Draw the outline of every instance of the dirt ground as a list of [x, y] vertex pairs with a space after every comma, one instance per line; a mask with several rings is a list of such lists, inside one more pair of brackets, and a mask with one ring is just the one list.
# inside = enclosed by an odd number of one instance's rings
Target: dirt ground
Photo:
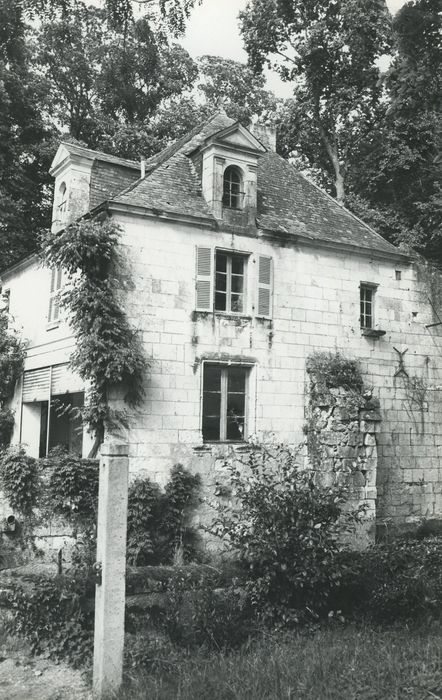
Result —
[[46, 659], [31, 656], [25, 649], [19, 649], [17, 643], [12, 640], [8, 640], [0, 646], [0, 699], [5, 700], [91, 700], [90, 685], [85, 677], [78, 671], [74, 670], [63, 664], [56, 664]]

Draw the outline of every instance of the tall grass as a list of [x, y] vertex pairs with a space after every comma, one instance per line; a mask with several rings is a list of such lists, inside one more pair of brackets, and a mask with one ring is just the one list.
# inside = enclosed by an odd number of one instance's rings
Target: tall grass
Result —
[[119, 695], [119, 700], [172, 700], [176, 698], [182, 700], [288, 700], [442, 700], [442, 629], [411, 631], [405, 628], [393, 631], [377, 631], [372, 629], [349, 627], [336, 627], [320, 631], [309, 636], [305, 634], [273, 634], [242, 650], [228, 655], [220, 653], [205, 654], [201, 651], [181, 658], [170, 668], [166, 664], [156, 673], [141, 673], [129, 679]]

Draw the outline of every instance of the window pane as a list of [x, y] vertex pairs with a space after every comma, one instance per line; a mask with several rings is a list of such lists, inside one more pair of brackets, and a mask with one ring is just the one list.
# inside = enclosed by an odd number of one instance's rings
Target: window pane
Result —
[[204, 392], [203, 409], [204, 415], [208, 417], [217, 417], [219, 421], [220, 413], [220, 394], [218, 393]]
[[244, 417], [232, 417], [228, 416], [227, 421], [227, 432], [226, 436], [227, 440], [244, 440]]
[[216, 365], [210, 365], [204, 364], [204, 391], [217, 392], [221, 392], [221, 367]]
[[221, 292], [216, 292], [215, 297], [215, 310], [222, 311], [226, 311], [226, 301], [227, 297], [225, 293]]
[[244, 271], [244, 257], [236, 255], [232, 255], [232, 273], [234, 274], [238, 274], [243, 275]]
[[[227, 276], [226, 274], [217, 272], [216, 275], [216, 290], [219, 291], [223, 291], [225, 292], [227, 288]], [[237, 291], [242, 291], [242, 289], [240, 290], [234, 290]]]
[[238, 392], [245, 393], [245, 384], [246, 372], [247, 370], [243, 367], [235, 367], [229, 368], [228, 379], [228, 392]]
[[231, 311], [239, 313], [243, 311], [243, 295], [233, 294], [231, 296]]
[[221, 366], [205, 365], [203, 380], [204, 384], [203, 389], [203, 421], [202, 423], [203, 439], [207, 441], [216, 440], [220, 440], [220, 421], [221, 399]]
[[218, 441], [220, 438], [220, 422], [219, 418], [203, 416], [203, 426], [202, 424], [203, 440], [206, 441]]
[[216, 256], [216, 271], [219, 272], [226, 272], [227, 270], [227, 257], [226, 255], [221, 253], [217, 253]]
[[236, 275], [232, 275], [231, 282], [231, 286], [232, 292], [241, 293], [243, 292], [243, 288], [244, 278], [241, 276]]

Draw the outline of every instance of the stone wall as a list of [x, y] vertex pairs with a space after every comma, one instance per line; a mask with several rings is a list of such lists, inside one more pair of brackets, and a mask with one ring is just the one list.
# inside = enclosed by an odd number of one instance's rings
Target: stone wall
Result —
[[309, 400], [306, 412], [306, 433], [308, 457], [312, 466], [320, 475], [323, 482], [327, 483], [338, 474], [346, 475], [350, 482], [350, 492], [349, 509], [363, 505], [365, 512], [362, 523], [357, 527], [355, 541], [361, 547], [374, 542], [376, 531], [377, 475], [378, 456], [377, 451], [377, 436], [380, 430], [381, 418], [378, 399], [373, 398], [371, 392], [341, 386], [329, 388], [316, 376], [310, 374]]

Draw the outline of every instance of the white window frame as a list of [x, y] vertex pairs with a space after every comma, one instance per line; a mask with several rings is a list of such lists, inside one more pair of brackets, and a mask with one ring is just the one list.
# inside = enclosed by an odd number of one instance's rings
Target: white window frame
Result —
[[[256, 430], [256, 398], [257, 366], [255, 362], [249, 361], [225, 361], [213, 359], [202, 360], [201, 367], [200, 408], [200, 424], [201, 436], [204, 444], [220, 444], [225, 443], [235, 445], [243, 445], [247, 440]], [[214, 366], [218, 366], [222, 369], [237, 368], [242, 368], [246, 370], [245, 385], [245, 401], [244, 432], [241, 440], [230, 440], [226, 438], [227, 414], [227, 394], [221, 396], [221, 411], [224, 410], [225, 414], [221, 413], [220, 440], [206, 440], [203, 435], [204, 405], [204, 370], [207, 365]], [[224, 390], [226, 393], [226, 380], [224, 380]]]
[[[213, 282], [213, 308], [216, 314], [225, 314], [241, 316], [247, 315], [248, 303], [248, 285], [247, 283], [249, 271], [249, 265], [248, 265], [250, 254], [238, 251], [228, 250], [220, 248], [215, 248], [214, 259]], [[233, 257], [242, 258], [244, 263], [243, 270], [243, 289], [242, 293], [243, 301], [243, 307], [241, 311], [235, 311], [231, 309], [231, 295], [236, 293], [231, 291], [232, 277], [232, 261]], [[216, 263], [218, 254], [225, 255], [227, 259], [226, 280], [226, 309], [216, 309], [216, 295], [217, 291], [216, 284], [216, 273], [217, 275]]]
[[52, 328], [56, 326], [60, 323], [61, 318], [59, 298], [63, 285], [63, 272], [61, 267], [51, 268], [51, 274], [49, 295], [48, 314], [48, 327]]
[[[377, 284], [366, 282], [361, 282], [359, 286], [359, 310], [360, 326], [361, 330], [372, 330], [375, 326], [375, 303], [377, 288]], [[371, 296], [369, 301], [366, 297], [366, 293], [369, 292]], [[370, 304], [370, 313], [367, 313], [367, 305]], [[368, 317], [371, 321], [367, 324]]]

